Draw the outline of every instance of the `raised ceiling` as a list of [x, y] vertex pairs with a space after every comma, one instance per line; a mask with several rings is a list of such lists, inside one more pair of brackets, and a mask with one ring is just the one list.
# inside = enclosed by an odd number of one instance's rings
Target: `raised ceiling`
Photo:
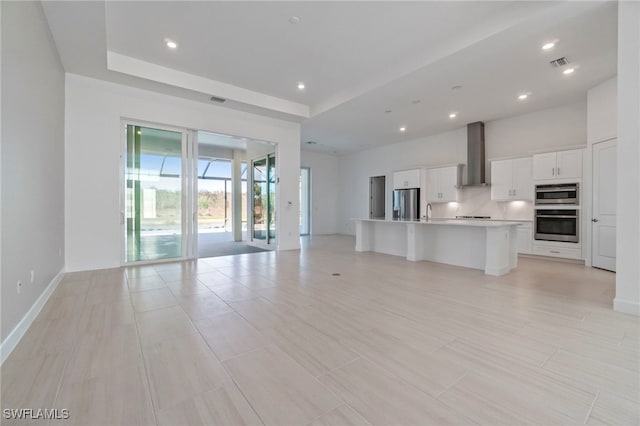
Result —
[[[66, 71], [81, 74], [205, 102], [213, 95], [225, 97], [230, 107], [302, 122], [302, 145], [310, 149], [341, 153], [407, 140], [461, 126], [470, 121], [494, 119], [585, 99], [587, 89], [616, 73], [617, 4], [610, 2], [351, 2], [70, 2], [44, 2], [43, 6]], [[549, 65], [548, 61], [564, 55], [581, 68], [568, 78]], [[560, 39], [556, 48], [544, 53], [539, 47], [549, 39]], [[169, 50], [163, 42], [167, 37], [176, 41], [179, 49]], [[533, 94], [525, 103], [515, 101], [521, 91]], [[307, 85], [303, 92], [295, 87], [300, 80]], [[447, 117], [451, 111], [459, 112], [455, 121]], [[407, 126], [407, 131], [399, 134], [398, 127]], [[298, 23], [289, 23], [292, 17], [298, 17]], [[451, 86], [463, 86], [452, 92]], [[315, 145], [303, 145], [310, 139]]]

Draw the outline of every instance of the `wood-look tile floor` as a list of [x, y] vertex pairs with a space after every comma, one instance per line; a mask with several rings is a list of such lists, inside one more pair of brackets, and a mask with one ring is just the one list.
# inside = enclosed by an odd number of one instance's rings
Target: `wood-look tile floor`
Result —
[[67, 274], [30, 329], [2, 367], [2, 408], [67, 408], [71, 418], [53, 424], [96, 425], [270, 424], [275, 425], [578, 424], [637, 425], [640, 421], [640, 318], [613, 312], [614, 274], [578, 265], [521, 257], [518, 269], [503, 277], [490, 277], [479, 271], [426, 262], [409, 262], [400, 257], [354, 252], [354, 238], [331, 236], [306, 238], [301, 252], [269, 252], [136, 267]]

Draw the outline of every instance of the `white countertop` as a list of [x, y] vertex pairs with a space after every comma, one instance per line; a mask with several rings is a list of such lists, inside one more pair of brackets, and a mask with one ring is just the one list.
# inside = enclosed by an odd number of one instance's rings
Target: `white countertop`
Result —
[[435, 219], [414, 221], [406, 220], [395, 220], [373, 219], [353, 219], [357, 221], [380, 222], [386, 223], [409, 224], [436, 225], [482, 227], [487, 228], [492, 227], [511, 226], [515, 226], [526, 223], [526, 221], [498, 220], [482, 219], [484, 220], [445, 219]]

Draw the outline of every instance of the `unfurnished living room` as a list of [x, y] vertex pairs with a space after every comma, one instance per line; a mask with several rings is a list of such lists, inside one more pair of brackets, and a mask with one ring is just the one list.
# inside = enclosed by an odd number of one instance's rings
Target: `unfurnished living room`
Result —
[[0, 286], [0, 425], [640, 425], [640, 1], [0, 1], [1, 39]]

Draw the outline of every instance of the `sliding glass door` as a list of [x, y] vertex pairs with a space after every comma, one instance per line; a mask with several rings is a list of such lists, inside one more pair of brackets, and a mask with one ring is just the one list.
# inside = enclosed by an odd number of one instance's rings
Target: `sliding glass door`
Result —
[[267, 244], [271, 244], [275, 241], [276, 235], [276, 211], [275, 207], [276, 193], [276, 159], [274, 154], [252, 161], [252, 227], [251, 234], [254, 241], [262, 241]]
[[131, 124], [126, 124], [126, 146], [124, 162], [124, 239], [125, 263], [187, 257], [188, 253], [185, 236], [190, 231], [185, 219], [189, 210], [185, 175], [190, 175], [189, 162], [187, 157], [186, 132], [155, 128]]

